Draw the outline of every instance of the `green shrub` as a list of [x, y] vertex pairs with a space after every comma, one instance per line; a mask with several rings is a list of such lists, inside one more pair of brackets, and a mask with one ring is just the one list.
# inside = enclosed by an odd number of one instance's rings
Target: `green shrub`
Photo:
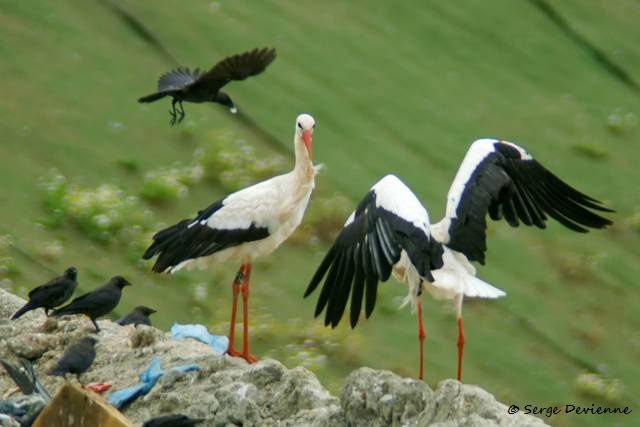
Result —
[[576, 388], [579, 393], [589, 397], [596, 397], [612, 403], [618, 403], [622, 400], [624, 393], [624, 386], [621, 380], [617, 379], [612, 379], [606, 378], [599, 374], [595, 373], [584, 372], [577, 376], [575, 382]]
[[126, 230], [139, 228], [140, 232], [150, 230], [152, 222], [152, 215], [150, 211], [142, 207], [137, 197], [125, 194], [123, 190], [113, 184], [103, 184], [95, 188], [84, 188], [76, 184], [70, 184], [64, 176], [54, 170], [50, 172], [48, 176], [41, 180], [41, 188], [43, 192], [43, 203], [48, 214], [42, 222], [47, 225], [54, 227], [60, 226], [65, 221], [71, 223], [92, 239], [106, 243], [116, 240], [121, 236], [126, 235], [122, 243], [129, 244]]
[[189, 188], [197, 184], [202, 180], [203, 174], [203, 169], [201, 165], [197, 163], [184, 167], [176, 166], [172, 168], [163, 168], [146, 173], [143, 182], [143, 186], [140, 192], [140, 196], [144, 199], [154, 202], [166, 202], [174, 200], [187, 195]]
[[40, 222], [47, 226], [54, 227], [61, 225], [67, 215], [65, 199], [68, 191], [68, 185], [66, 177], [59, 173], [56, 169], [52, 169], [46, 176], [40, 179], [39, 186], [43, 195], [43, 204], [48, 214], [45, 218], [41, 219]]
[[212, 135], [209, 141], [196, 151], [194, 160], [202, 166], [206, 178], [219, 184], [227, 191], [234, 191], [284, 172], [285, 168], [285, 162], [283, 156], [275, 156], [264, 158], [256, 154], [255, 150], [245, 141], [241, 139], [236, 139], [228, 132], [217, 132]]

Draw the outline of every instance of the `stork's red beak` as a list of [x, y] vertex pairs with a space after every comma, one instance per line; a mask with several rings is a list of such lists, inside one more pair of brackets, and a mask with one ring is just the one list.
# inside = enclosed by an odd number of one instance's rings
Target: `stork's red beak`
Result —
[[312, 139], [310, 130], [304, 130], [303, 133], [303, 139], [310, 158], [312, 161], [312, 156], [311, 139]]

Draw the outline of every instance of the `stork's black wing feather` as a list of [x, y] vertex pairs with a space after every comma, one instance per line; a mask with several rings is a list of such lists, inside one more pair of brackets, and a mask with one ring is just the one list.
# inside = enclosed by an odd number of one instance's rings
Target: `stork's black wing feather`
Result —
[[[426, 212], [400, 180], [392, 176], [388, 176], [375, 185], [361, 201], [330, 249], [312, 278], [304, 296], [308, 296], [324, 281], [315, 310], [316, 317], [326, 309], [325, 318], [325, 325], [337, 326], [343, 315], [351, 294], [350, 325], [356, 327], [364, 298], [365, 314], [368, 318], [375, 307], [378, 283], [386, 281], [390, 277], [393, 267], [400, 259], [404, 249], [422, 277], [431, 277], [430, 269], [442, 266], [442, 247], [429, 237], [425, 229], [417, 227], [412, 221], [402, 216], [402, 212], [394, 212], [392, 208], [388, 208], [383, 200], [376, 199], [392, 193], [395, 187], [412, 195], [410, 203], [417, 203], [426, 223], [427, 217]], [[389, 203], [396, 208], [403, 208], [397, 204]], [[412, 212], [416, 212], [414, 204]], [[433, 247], [438, 245], [439, 251]]]
[[256, 49], [227, 57], [217, 63], [207, 72], [201, 75], [193, 85], [194, 90], [206, 87], [209, 91], [213, 92], [217, 91], [230, 81], [235, 80], [243, 80], [251, 76], [257, 75], [264, 71], [269, 64], [275, 59], [276, 55], [275, 49], [271, 48], [264, 48], [260, 49]]
[[159, 253], [158, 257], [152, 271], [163, 272], [185, 261], [210, 255], [214, 253], [240, 244], [263, 239], [269, 236], [269, 231], [267, 227], [260, 227], [252, 223], [246, 228], [227, 229], [221, 228], [211, 228], [206, 221], [219, 210], [224, 207], [224, 199], [211, 204], [208, 208], [198, 212], [195, 218], [183, 220], [172, 226], [160, 231], [153, 236], [153, 242], [143, 255], [143, 259], [149, 259]]
[[512, 226], [517, 227], [521, 222], [526, 225], [545, 229], [547, 218], [551, 217], [570, 229], [579, 232], [587, 232], [589, 228], [604, 228], [613, 222], [592, 211], [613, 212], [598, 201], [578, 191], [557, 177], [529, 155], [525, 150], [514, 144], [504, 141], [484, 139], [474, 142], [466, 155], [449, 192], [446, 217], [450, 220], [448, 232], [450, 237], [447, 246], [464, 254], [470, 260], [484, 264], [486, 248], [486, 215], [495, 221], [503, 218]]

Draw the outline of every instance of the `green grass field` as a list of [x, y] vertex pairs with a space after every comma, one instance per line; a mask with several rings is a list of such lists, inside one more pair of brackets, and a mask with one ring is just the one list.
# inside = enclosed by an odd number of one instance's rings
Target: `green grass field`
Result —
[[[478, 266], [478, 276], [509, 293], [500, 301], [466, 301], [464, 382], [481, 385], [507, 404], [628, 406], [635, 411], [631, 416], [558, 415], [546, 420], [558, 426], [637, 425], [632, 419], [640, 409], [640, 325], [638, 279], [640, 275], [639, 119], [640, 95], [605, 68], [589, 49], [572, 39], [531, 1], [390, 2], [180, 1], [152, 2], [66, 1], [7, 2], [0, 13], [0, 124], [0, 207], [0, 233], [12, 236], [6, 284], [21, 294], [72, 264], [80, 269], [80, 287], [88, 290], [121, 273], [135, 285], [126, 291], [119, 312], [143, 303], [158, 309], [154, 323], [167, 331], [173, 322], [200, 322], [222, 331], [229, 314], [231, 281], [238, 266], [225, 264], [207, 271], [166, 276], [150, 275], [150, 264], [133, 264], [120, 244], [95, 243], [70, 223], [54, 229], [39, 224], [46, 215], [37, 182], [53, 168], [85, 188], [111, 183], [135, 196], [146, 171], [190, 162], [196, 149], [224, 130], [245, 141], [265, 157], [282, 154], [292, 166], [292, 137], [295, 115], [307, 111], [315, 116], [314, 159], [325, 166], [310, 205], [339, 191], [355, 203], [382, 174], [396, 173], [417, 193], [435, 221], [443, 214], [447, 189], [470, 142], [481, 137], [499, 137], [519, 143], [560, 177], [615, 209], [613, 228], [580, 236], [552, 222], [545, 231], [491, 224], [487, 266]], [[353, 332], [342, 326], [332, 333], [311, 319], [316, 300], [300, 298], [326, 248], [326, 243], [310, 245], [297, 238], [254, 266], [252, 308], [256, 319], [255, 354], [286, 355], [290, 341], [319, 336], [333, 338], [337, 344], [317, 373], [335, 393], [347, 373], [362, 364], [414, 377], [417, 373], [416, 318], [408, 311], [395, 308], [406, 289], [394, 282], [381, 286], [377, 311]], [[220, 106], [185, 104], [187, 118], [181, 126], [169, 127], [168, 101], [143, 106], [136, 99], [153, 91], [159, 74], [177, 65], [207, 67], [226, 55], [261, 46], [275, 46], [279, 56], [263, 75], [227, 87], [244, 116], [233, 116]], [[608, 2], [571, 0], [552, 4], [574, 31], [640, 82], [640, 5], [634, 0]], [[445, 303], [425, 301], [427, 382], [432, 385], [455, 375], [456, 331], [453, 312]], [[203, 183], [194, 186], [187, 197], [164, 204], [144, 204], [157, 222], [174, 223], [225, 194], [222, 188]], [[587, 366], [624, 383], [624, 394], [612, 402], [580, 393], [574, 382]], [[137, 19], [166, 48], [166, 56], [117, 14], [111, 3]], [[63, 253], [45, 257], [41, 246], [58, 240]]]

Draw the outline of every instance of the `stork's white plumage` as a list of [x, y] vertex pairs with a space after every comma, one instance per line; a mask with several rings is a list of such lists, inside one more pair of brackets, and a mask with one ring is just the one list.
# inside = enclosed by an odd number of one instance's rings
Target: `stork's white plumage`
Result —
[[[242, 264], [233, 284], [233, 300], [228, 353], [232, 355], [240, 355], [250, 362], [256, 361], [248, 349], [248, 303], [251, 263], [256, 258], [273, 252], [283, 241], [287, 239], [300, 223], [315, 184], [316, 169], [313, 165], [311, 143], [316, 121], [308, 114], [302, 114], [297, 118], [294, 138], [295, 166], [291, 172], [270, 179], [236, 192], [200, 211], [195, 218], [186, 219], [155, 234], [153, 243], [142, 256], [145, 260], [159, 254], [152, 271], [159, 272], [174, 272], [184, 267], [205, 268], [210, 262], [236, 262]], [[243, 297], [244, 333], [242, 354], [234, 349], [235, 325], [237, 298], [241, 291]]]
[[584, 233], [589, 228], [603, 228], [612, 222], [588, 210], [611, 212], [597, 201], [570, 187], [538, 163], [522, 148], [509, 142], [483, 138], [471, 145], [449, 190], [445, 218], [430, 226], [427, 212], [409, 188], [393, 175], [388, 175], [374, 185], [349, 218], [313, 277], [305, 294], [309, 295], [326, 276], [315, 311], [317, 317], [326, 307], [325, 324], [334, 327], [339, 324], [351, 292], [351, 327], [357, 324], [366, 288], [365, 316], [369, 317], [374, 308], [378, 281], [387, 281], [392, 271], [399, 281], [409, 286], [407, 299], [418, 312], [420, 351], [420, 378], [423, 378], [423, 348], [424, 334], [419, 296], [424, 287], [435, 299], [454, 300], [458, 329], [458, 354], [457, 377], [461, 379], [464, 338], [462, 319], [462, 302], [464, 297], [496, 298], [506, 295], [503, 291], [477, 278], [472, 260], [484, 264], [486, 247], [486, 215], [497, 221], [504, 217], [511, 226], [518, 226], [519, 222], [544, 228], [547, 214], [572, 230]]

